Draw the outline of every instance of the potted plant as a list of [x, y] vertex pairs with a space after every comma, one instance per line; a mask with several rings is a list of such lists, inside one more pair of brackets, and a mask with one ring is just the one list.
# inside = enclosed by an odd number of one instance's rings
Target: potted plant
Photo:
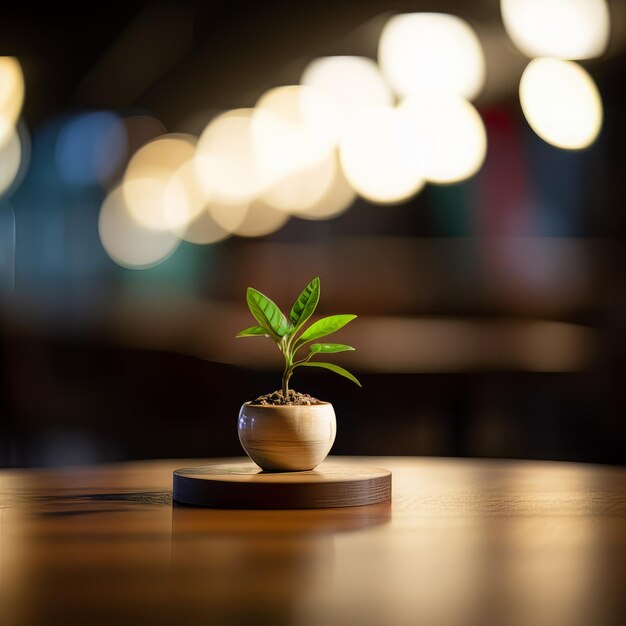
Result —
[[[336, 364], [313, 360], [320, 355], [355, 350], [351, 346], [335, 343], [311, 343], [337, 331], [357, 317], [351, 314], [335, 315], [321, 318], [305, 329], [305, 325], [316, 309], [320, 295], [320, 280], [316, 276], [297, 298], [287, 318], [273, 301], [255, 289], [248, 287], [246, 296], [248, 307], [258, 324], [240, 332], [237, 337], [268, 337], [275, 341], [284, 358], [284, 369], [281, 389], [244, 403], [239, 413], [238, 428], [240, 442], [251, 459], [265, 471], [300, 471], [313, 469], [325, 459], [333, 445], [336, 433], [336, 420], [333, 405], [289, 388], [289, 383], [295, 369], [299, 367], [317, 367], [327, 369], [347, 378], [361, 387], [359, 381], [349, 372]], [[306, 356], [299, 352], [308, 344]]]

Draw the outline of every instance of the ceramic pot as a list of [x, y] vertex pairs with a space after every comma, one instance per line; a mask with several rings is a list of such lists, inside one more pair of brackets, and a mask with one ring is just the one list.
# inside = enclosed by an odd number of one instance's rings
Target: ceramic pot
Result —
[[265, 471], [301, 471], [313, 469], [326, 458], [334, 442], [336, 434], [336, 420], [333, 407], [329, 402], [315, 405], [278, 406], [245, 404], [241, 408], [238, 421], [238, 432], [240, 441], [244, 449], [251, 459]]

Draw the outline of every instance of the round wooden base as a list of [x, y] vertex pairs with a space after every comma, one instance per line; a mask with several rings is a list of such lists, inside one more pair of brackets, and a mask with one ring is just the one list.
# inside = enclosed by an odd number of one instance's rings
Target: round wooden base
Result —
[[391, 495], [391, 471], [365, 466], [348, 466], [328, 459], [314, 470], [298, 472], [264, 472], [254, 463], [245, 461], [195, 467], [175, 470], [173, 474], [173, 498], [177, 503], [215, 508], [242, 509], [300, 509], [361, 506], [390, 501]]

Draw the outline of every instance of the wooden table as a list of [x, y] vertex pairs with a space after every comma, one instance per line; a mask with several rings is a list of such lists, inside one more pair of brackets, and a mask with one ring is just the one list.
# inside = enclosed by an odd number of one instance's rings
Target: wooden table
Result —
[[80, 624], [223, 625], [305, 625], [544, 626], [600, 626], [626, 623], [626, 469], [599, 466], [545, 462], [412, 458], [354, 459], [393, 470], [393, 504], [341, 509], [287, 511], [223, 511], [171, 506], [171, 470], [203, 461], [186, 460], [131, 463], [62, 470], [0, 471], [0, 625], [5, 626]]

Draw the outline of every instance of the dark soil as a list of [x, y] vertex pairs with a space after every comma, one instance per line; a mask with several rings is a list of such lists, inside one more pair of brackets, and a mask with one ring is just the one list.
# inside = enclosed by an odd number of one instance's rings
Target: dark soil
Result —
[[268, 394], [261, 396], [250, 402], [250, 404], [254, 405], [269, 406], [267, 405], [278, 406], [314, 405], [323, 404], [323, 401], [306, 394], [290, 390], [286, 399], [283, 395], [282, 390], [278, 390]]

